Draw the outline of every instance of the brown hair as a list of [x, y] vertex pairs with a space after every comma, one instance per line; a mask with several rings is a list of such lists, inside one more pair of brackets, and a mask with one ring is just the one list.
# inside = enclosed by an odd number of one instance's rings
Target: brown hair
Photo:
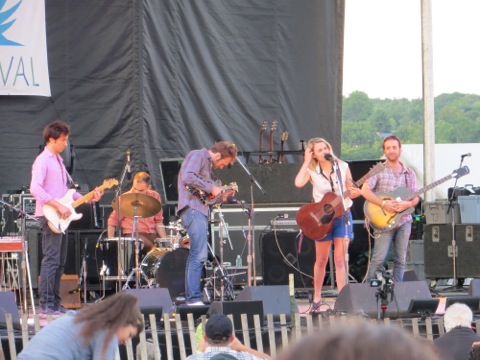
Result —
[[141, 171], [141, 172], [136, 173], [134, 177], [134, 180], [140, 180], [144, 181], [147, 185], [151, 185], [151, 179], [150, 175], [146, 172]]
[[46, 144], [50, 138], [53, 138], [54, 140], [58, 139], [61, 135], [69, 135], [70, 133], [70, 126], [65, 123], [59, 120], [57, 120], [45, 126], [45, 127], [43, 131], [43, 137], [45, 141]]
[[341, 324], [325, 327], [321, 334], [313, 334], [302, 338], [295, 344], [290, 346], [277, 356], [277, 360], [328, 360], [332, 359], [345, 360], [382, 360], [386, 359], [395, 360], [409, 359], [414, 360], [433, 360], [437, 358], [432, 344], [418, 340], [404, 330], [398, 327], [357, 320], [359, 321], [346, 321]]
[[390, 136], [385, 137], [382, 144], [382, 148], [384, 151], [385, 147], [385, 142], [391, 140], [396, 140], [398, 143], [400, 149], [401, 147], [401, 142], [399, 138], [397, 136], [393, 135], [388, 135]]
[[211, 152], [216, 153], [220, 153], [221, 155], [221, 159], [227, 158], [228, 157], [232, 158], [231, 165], [235, 162], [237, 155], [238, 152], [235, 144], [225, 141], [219, 141], [221, 142], [216, 142], [210, 149]]
[[[328, 141], [323, 138], [319, 137], [318, 137], [310, 139], [307, 143], [307, 148], [309, 148], [313, 151], [315, 145], [319, 143], [325, 143], [327, 147], [329, 150], [330, 154], [334, 155], [333, 149], [331, 145]], [[316, 170], [315, 169], [318, 163], [317, 159], [312, 158], [311, 162], [308, 167], [312, 170]]]
[[143, 318], [137, 305], [137, 297], [131, 294], [124, 292], [119, 292], [98, 303], [86, 307], [80, 310], [75, 317], [74, 323], [83, 323], [80, 336], [84, 338], [84, 344], [87, 345], [90, 340], [100, 331], [105, 330], [107, 331], [104, 342], [102, 351], [105, 352], [110, 342], [120, 328], [130, 325], [137, 329], [137, 334], [144, 330]]

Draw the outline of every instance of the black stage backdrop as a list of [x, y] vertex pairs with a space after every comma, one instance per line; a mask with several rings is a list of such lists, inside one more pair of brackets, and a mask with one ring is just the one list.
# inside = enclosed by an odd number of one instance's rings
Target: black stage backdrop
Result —
[[71, 143], [73, 147], [75, 181], [94, 187], [107, 178], [120, 176], [124, 162], [126, 149], [131, 149], [134, 172], [141, 169], [151, 171], [156, 189], [162, 190], [159, 163], [160, 159], [182, 157], [193, 148], [209, 147], [216, 140], [233, 140], [242, 151], [256, 151], [259, 146], [258, 131], [261, 120], [278, 120], [279, 124], [274, 135], [274, 146], [278, 150], [281, 131], [287, 130], [290, 134], [285, 145], [285, 150], [297, 150], [301, 139], [322, 136], [330, 140], [336, 152], [340, 151], [341, 120], [344, 0], [239, 0], [235, 1], [149, 0], [46, 0], [47, 43], [52, 97], [0, 96], [0, 193], [16, 190], [29, 185], [31, 165], [42, 143], [41, 131], [46, 124], [58, 118], [72, 125]]

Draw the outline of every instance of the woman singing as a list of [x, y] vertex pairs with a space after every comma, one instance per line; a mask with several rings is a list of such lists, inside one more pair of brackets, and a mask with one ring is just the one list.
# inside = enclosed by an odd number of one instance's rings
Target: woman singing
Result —
[[335, 158], [331, 145], [324, 138], [313, 138], [308, 141], [304, 157], [304, 161], [295, 179], [295, 186], [301, 188], [309, 181], [313, 187], [313, 197], [315, 202], [320, 202], [327, 192], [333, 192], [340, 196], [347, 188], [350, 192], [349, 197], [345, 198], [346, 216], [342, 216], [335, 219], [331, 231], [322, 239], [315, 239], [316, 259], [314, 266], [314, 296], [312, 308], [312, 312], [319, 311], [322, 304], [321, 293], [325, 275], [326, 266], [329, 256], [330, 245], [333, 239], [334, 245], [334, 259], [337, 288], [339, 292], [345, 285], [347, 281], [347, 273], [345, 260], [349, 239], [353, 237], [352, 228], [352, 218], [350, 210], [352, 199], [361, 195], [360, 190], [354, 186], [348, 164], [341, 160]]

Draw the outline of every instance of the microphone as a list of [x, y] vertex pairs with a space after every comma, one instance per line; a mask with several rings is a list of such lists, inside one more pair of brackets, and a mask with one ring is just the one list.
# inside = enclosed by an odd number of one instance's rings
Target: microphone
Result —
[[462, 160], [464, 157], [470, 157], [472, 154], [470, 152], [462, 155], [461, 156]]
[[332, 154], [329, 153], [325, 153], [324, 156], [325, 160], [329, 161], [333, 161], [334, 159], [332, 155]]
[[127, 179], [130, 180], [131, 180], [131, 156], [130, 158], [131, 153], [130, 149], [127, 149], [126, 154], [126, 159]]

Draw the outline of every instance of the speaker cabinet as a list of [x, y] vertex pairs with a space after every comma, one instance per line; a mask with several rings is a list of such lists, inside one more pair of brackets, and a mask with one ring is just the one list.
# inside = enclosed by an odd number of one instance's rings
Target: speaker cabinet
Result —
[[162, 315], [162, 313], [170, 313], [173, 309], [173, 304], [170, 295], [169, 290], [165, 288], [151, 288], [147, 289], [129, 289], [123, 290], [137, 297], [138, 301], [138, 305], [140, 309], [143, 314], [149, 314], [154, 313], [158, 317]]
[[312, 279], [300, 273], [300, 271], [313, 277], [313, 267], [315, 260], [315, 245], [313, 241], [305, 237], [302, 242], [300, 252], [298, 252], [298, 246], [299, 242], [297, 237], [298, 233], [288, 232], [275, 232], [265, 232], [261, 238], [261, 251], [263, 278], [264, 285], [288, 285], [289, 272], [294, 274], [294, 286], [297, 288], [308, 288], [312, 287]]
[[14, 292], [0, 292], [0, 327], [6, 328], [6, 321], [5, 314], [9, 312], [12, 316], [13, 327], [20, 330], [21, 326], [19, 314]]
[[[455, 253], [456, 259], [456, 276], [460, 278], [480, 277], [480, 268], [478, 265], [478, 259], [480, 256], [480, 225], [469, 225], [461, 224], [455, 226], [455, 233], [453, 234], [451, 225], [424, 225], [424, 232], [425, 278], [446, 278], [453, 277], [453, 256]], [[454, 236], [456, 245], [455, 252], [452, 246], [452, 239]]]
[[[348, 284], [342, 289], [337, 298], [335, 305], [335, 311], [340, 312], [350, 313], [358, 315], [366, 315], [372, 318], [376, 318], [378, 314], [378, 305], [376, 294], [380, 288], [372, 287], [368, 284]], [[419, 300], [424, 300], [431, 299], [431, 295], [426, 281], [409, 281], [407, 282], [400, 282], [395, 284], [393, 290], [393, 300], [391, 300], [391, 294], [388, 294], [389, 301], [386, 313], [386, 317], [393, 318], [413, 316], [407, 312], [412, 299]]]
[[211, 304], [207, 314], [211, 315], [217, 313], [222, 313], [226, 315], [232, 315], [234, 328], [238, 330], [242, 328], [241, 321], [241, 314], [247, 314], [248, 323], [248, 327], [253, 330], [254, 326], [253, 315], [258, 314], [261, 322], [263, 321], [264, 314], [262, 301], [243, 301], [237, 300], [233, 302], [227, 302], [215, 301]]
[[[263, 312], [266, 314], [280, 315], [281, 314], [289, 314], [291, 311], [291, 306], [290, 302], [289, 289], [288, 285], [273, 285], [271, 286], [245, 287], [237, 296], [236, 301], [245, 301], [260, 300], [263, 304]], [[298, 312], [298, 307], [295, 302], [294, 312]]]

